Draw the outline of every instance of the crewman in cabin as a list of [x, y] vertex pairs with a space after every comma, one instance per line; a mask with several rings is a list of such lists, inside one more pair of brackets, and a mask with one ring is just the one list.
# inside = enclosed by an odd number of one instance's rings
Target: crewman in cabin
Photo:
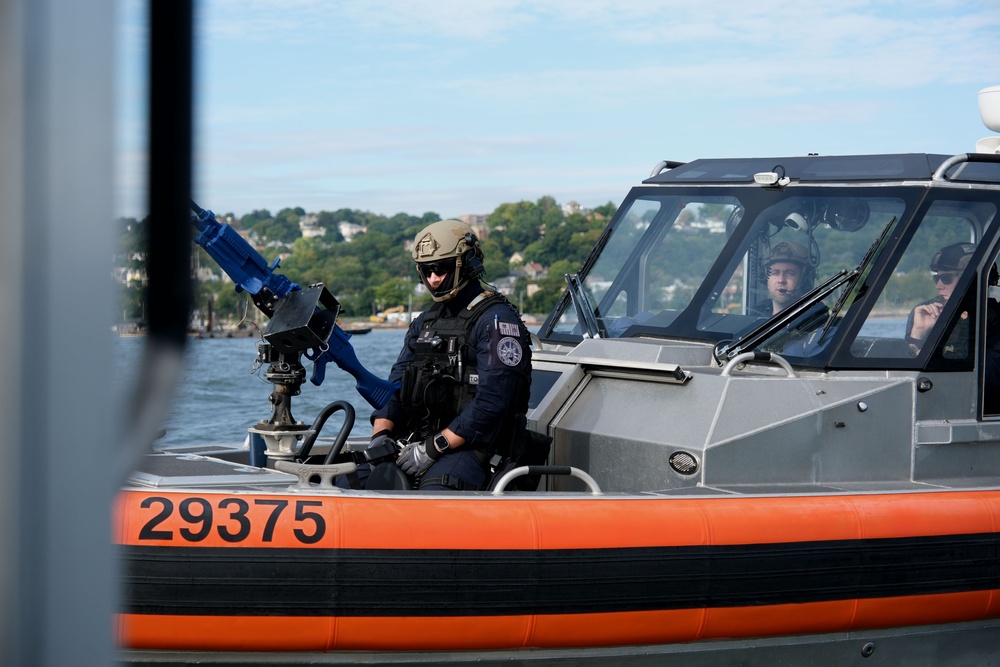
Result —
[[[952, 244], [941, 248], [933, 257], [930, 263], [931, 276], [938, 296], [916, 305], [909, 315], [906, 326], [906, 340], [914, 354], [919, 354], [927, 337], [937, 322], [947, 302], [952, 295], [959, 279], [968, 265], [976, 248], [974, 243], [965, 242]], [[968, 313], [962, 312], [959, 321], [954, 328], [942, 353], [947, 358], [965, 358], [968, 353]]]
[[443, 220], [427, 226], [416, 235], [411, 253], [420, 279], [433, 298], [434, 304], [410, 323], [401, 351], [388, 378], [403, 384], [386, 405], [372, 414], [373, 433], [370, 447], [375, 447], [389, 440], [406, 443], [395, 464], [422, 490], [483, 490], [489, 481], [488, 468], [492, 456], [510, 449], [518, 430], [523, 428], [530, 386], [531, 356], [529, 334], [516, 308], [501, 294], [480, 284], [484, 271], [482, 247], [471, 227], [457, 220]]
[[801, 244], [791, 241], [782, 241], [770, 249], [764, 262], [764, 271], [767, 281], [769, 300], [756, 304], [752, 310], [752, 314], [768, 318], [779, 313], [812, 288], [812, 269], [808, 250]]

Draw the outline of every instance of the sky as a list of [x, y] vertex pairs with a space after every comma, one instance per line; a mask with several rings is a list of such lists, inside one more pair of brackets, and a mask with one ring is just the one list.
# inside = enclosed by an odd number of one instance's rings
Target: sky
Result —
[[[1000, 0], [847, 0], [791, 3], [738, 0], [260, 0], [196, 0], [194, 201], [220, 214], [302, 207], [308, 212], [352, 208], [384, 215], [437, 213], [443, 217], [492, 212], [499, 204], [548, 197], [589, 207], [618, 202], [662, 160], [688, 161], [701, 158], [904, 152], [965, 153], [989, 133], [978, 116], [977, 93], [1000, 82]], [[117, 213], [140, 218], [146, 214], [145, 171], [147, 19], [143, 0], [118, 0]]]

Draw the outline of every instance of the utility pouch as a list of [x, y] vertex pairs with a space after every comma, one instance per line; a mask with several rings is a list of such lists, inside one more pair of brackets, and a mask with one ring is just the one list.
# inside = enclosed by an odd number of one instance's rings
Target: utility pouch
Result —
[[[509, 455], [498, 454], [491, 459], [492, 474], [487, 489], [492, 491], [501, 477], [512, 469], [523, 466], [544, 465], [548, 457], [552, 440], [550, 436], [527, 429], [524, 415], [518, 415], [515, 427], [513, 441]], [[536, 491], [540, 482], [540, 475], [526, 475], [516, 478], [506, 488], [511, 490], [528, 491]]]

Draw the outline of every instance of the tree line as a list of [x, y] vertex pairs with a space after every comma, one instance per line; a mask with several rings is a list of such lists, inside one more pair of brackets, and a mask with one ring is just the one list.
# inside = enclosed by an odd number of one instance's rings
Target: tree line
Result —
[[[407, 246], [422, 228], [442, 218], [432, 211], [419, 216], [401, 213], [389, 217], [365, 211], [346, 209], [314, 213], [316, 226], [326, 231], [321, 236], [303, 237], [299, 223], [307, 213], [300, 206], [271, 213], [265, 208], [237, 217], [231, 213], [217, 217], [248, 236], [269, 263], [281, 256], [278, 271], [301, 286], [322, 282], [342, 304], [344, 316], [362, 318], [389, 307], [412, 304], [417, 311], [430, 304], [429, 297], [416, 293], [418, 281]], [[611, 202], [587, 212], [565, 213], [555, 199], [547, 195], [537, 200], [501, 204], [489, 215], [481, 243], [485, 257], [485, 281], [492, 282], [513, 275], [514, 281], [513, 295], [527, 313], [548, 313], [565, 289], [564, 273], [577, 272], [616, 208]], [[195, 280], [195, 305], [204, 318], [211, 303], [216, 320], [258, 317], [245, 294], [236, 294], [232, 282], [220, 280]], [[120, 218], [119, 265], [142, 271], [148, 219]], [[145, 316], [145, 288], [137, 282], [122, 286], [120, 296], [124, 317], [141, 323]], [[221, 272], [211, 258], [192, 242], [195, 264]], [[520, 267], [534, 262], [547, 269], [547, 277], [532, 280]], [[339, 227], [345, 221], [366, 229], [348, 241], [342, 236]], [[513, 266], [509, 260], [518, 253], [523, 259], [523, 264]]]

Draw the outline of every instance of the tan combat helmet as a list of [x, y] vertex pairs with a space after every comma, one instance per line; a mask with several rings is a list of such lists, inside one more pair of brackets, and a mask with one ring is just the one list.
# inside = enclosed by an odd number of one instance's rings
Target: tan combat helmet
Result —
[[[432, 223], [423, 229], [416, 235], [411, 253], [421, 280], [437, 302], [447, 301], [472, 280], [480, 278], [483, 273], [483, 254], [477, 237], [468, 225], [458, 220], [450, 219]], [[432, 272], [447, 277], [436, 291], [426, 281]]]

